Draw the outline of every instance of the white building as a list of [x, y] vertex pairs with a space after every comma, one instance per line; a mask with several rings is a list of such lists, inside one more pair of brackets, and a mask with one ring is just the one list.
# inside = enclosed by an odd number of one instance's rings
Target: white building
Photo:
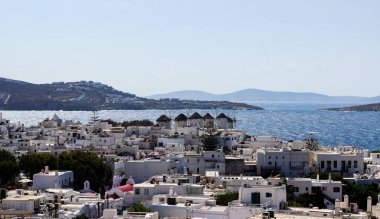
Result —
[[257, 150], [256, 154], [257, 158], [256, 157], [257, 165], [257, 174], [260, 175], [266, 171], [276, 173], [274, 174], [281, 173], [282, 176], [289, 177], [293, 177], [307, 175], [310, 173], [309, 166], [309, 151], [292, 150], [288, 147], [284, 147], [279, 150], [277, 149], [269, 150], [263, 149]]
[[65, 188], [70, 187], [73, 180], [74, 180], [74, 176], [72, 171], [49, 171], [47, 166], [44, 172], [41, 172], [33, 175], [33, 189], [38, 190], [52, 188]]
[[247, 218], [256, 215], [262, 212], [263, 208], [252, 206], [247, 206], [239, 204], [235, 205], [225, 206], [217, 206], [215, 199], [205, 196], [182, 196], [168, 195], [163, 194], [161, 195], [154, 195], [152, 205], [149, 207], [154, 211], [158, 211], [161, 218], [171, 217], [176, 218], [196, 218], [219, 219], [224, 219]]
[[183, 138], [157, 138], [157, 145], [155, 146], [160, 147], [166, 148], [168, 144], [176, 144], [184, 146], [185, 144], [185, 139]]
[[204, 151], [203, 155], [204, 157], [205, 167], [205, 171], [217, 171], [220, 173], [218, 174], [224, 175], [225, 173], [226, 168], [225, 167], [225, 155], [223, 152], [219, 151]]
[[22, 195], [16, 195], [8, 197], [2, 200], [2, 208], [3, 210], [8, 209], [19, 210], [34, 213], [40, 208], [40, 204], [44, 204], [46, 197], [41, 195], [26, 195], [20, 194]]
[[136, 183], [140, 183], [145, 181], [149, 179], [151, 176], [173, 173], [177, 173], [179, 168], [179, 164], [174, 162], [175, 161], [167, 160], [151, 160], [145, 159], [147, 160], [133, 160], [125, 162], [125, 171], [124, 171], [126, 175], [132, 176]]
[[319, 176], [318, 175], [317, 179], [303, 178], [289, 178], [288, 181], [288, 186], [291, 186], [294, 193], [297, 196], [301, 194], [308, 193], [310, 194], [319, 190], [324, 194], [325, 198], [327, 201], [325, 202], [327, 206], [332, 204], [333, 205], [336, 199], [342, 200], [342, 185], [341, 181], [334, 181], [330, 179], [328, 180], [318, 180]]
[[343, 174], [347, 176], [352, 176], [356, 173], [362, 173], [364, 170], [364, 154], [362, 150], [351, 146], [340, 146], [334, 149], [326, 148], [321, 149], [323, 150], [313, 151], [310, 152], [310, 159], [311, 169], [316, 172], [338, 172]]
[[278, 186], [267, 185], [263, 185], [253, 186], [248, 185], [246, 186], [242, 186], [239, 191], [239, 202], [243, 204], [264, 207], [269, 207], [276, 211], [281, 209], [285, 209], [287, 205], [286, 192], [286, 185]]

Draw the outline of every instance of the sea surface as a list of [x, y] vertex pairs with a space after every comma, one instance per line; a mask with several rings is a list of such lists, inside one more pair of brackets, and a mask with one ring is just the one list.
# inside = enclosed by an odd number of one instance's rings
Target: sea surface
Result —
[[[319, 110], [323, 108], [356, 105], [347, 103], [343, 104], [294, 103], [280, 102], [249, 102], [252, 104], [265, 108], [265, 110], [256, 111], [240, 110], [163, 110], [107, 110], [98, 112], [100, 119], [111, 119], [119, 122], [140, 119], [148, 119], [153, 121], [161, 115], [165, 114], [173, 118], [180, 113], [190, 115], [196, 111], [202, 114], [209, 113], [214, 116], [222, 112], [231, 117], [236, 119], [236, 127], [243, 130], [248, 134], [257, 136], [262, 135], [270, 135], [278, 137], [284, 140], [302, 140], [310, 133], [314, 133], [321, 145], [328, 145], [332, 146], [343, 145], [352, 145], [358, 147], [364, 147], [371, 150], [380, 149], [380, 112], [342, 112]], [[37, 124], [45, 118], [50, 118], [55, 114], [65, 120], [73, 120], [88, 124], [94, 112], [82, 111], [1, 111], [4, 119], [5, 118], [13, 122], [19, 122], [28, 126]]]

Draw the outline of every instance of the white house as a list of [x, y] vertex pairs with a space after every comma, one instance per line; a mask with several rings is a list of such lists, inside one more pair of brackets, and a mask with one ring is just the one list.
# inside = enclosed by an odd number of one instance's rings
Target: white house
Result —
[[2, 208], [3, 210], [8, 209], [19, 210], [34, 213], [39, 210], [40, 206], [40, 204], [44, 204], [46, 197], [41, 195], [24, 195], [20, 194], [22, 195], [16, 195], [8, 197], [2, 200]]
[[312, 171], [321, 172], [338, 172], [343, 174], [347, 176], [352, 176], [356, 173], [362, 173], [364, 170], [364, 154], [362, 150], [351, 146], [340, 146], [334, 149], [328, 148], [323, 148], [322, 150], [314, 151], [310, 151], [310, 163]]
[[319, 190], [324, 194], [326, 199], [331, 203], [329, 204], [334, 204], [335, 200], [337, 199], [342, 200], [342, 185], [341, 181], [334, 181], [330, 179], [326, 180], [318, 180], [318, 176], [317, 179], [312, 179], [308, 178], [289, 178], [287, 181], [289, 186], [292, 186], [292, 190], [296, 196], [297, 196], [301, 194], [308, 193], [310, 194]]
[[287, 206], [286, 185], [279, 186], [265, 185], [252, 186], [248, 185], [247, 186], [243, 185], [239, 190], [239, 202], [247, 205], [251, 205], [265, 207], [269, 207], [276, 211], [286, 208], [285, 206]]
[[263, 149], [257, 150], [256, 154], [257, 168], [257, 174], [260, 175], [265, 171], [269, 171], [275, 173], [279, 173], [286, 177], [292, 177], [306, 175], [310, 174], [309, 167], [309, 151], [303, 150], [305, 151], [294, 150], [290, 150], [292, 148], [284, 147], [279, 150], [277, 149], [267, 149], [269, 150]]
[[73, 172], [71, 171], [49, 171], [47, 166], [46, 168], [45, 166], [45, 171], [33, 175], [33, 189], [38, 190], [52, 188], [65, 188], [70, 187], [72, 182], [74, 178]]
[[159, 147], [166, 148], [168, 144], [176, 144], [184, 146], [185, 144], [185, 139], [183, 138], [157, 138], [157, 142], [156, 146]]
[[164, 194], [160, 195], [156, 195], [153, 197], [152, 204], [150, 207], [151, 210], [159, 212], [160, 217], [165, 218], [196, 218], [219, 219], [226, 219], [245, 218], [249, 218], [263, 212], [263, 208], [252, 206], [245, 206], [240, 204], [234, 205], [232, 204], [228, 206], [220, 206], [216, 205], [215, 199], [205, 196], [177, 196], [169, 194]]
[[126, 175], [128, 175], [132, 176], [136, 183], [140, 183], [145, 181], [149, 179], [151, 176], [173, 173], [177, 173], [179, 168], [179, 164], [171, 160], [150, 160], [146, 159], [144, 160], [132, 160], [125, 162], [125, 171]]

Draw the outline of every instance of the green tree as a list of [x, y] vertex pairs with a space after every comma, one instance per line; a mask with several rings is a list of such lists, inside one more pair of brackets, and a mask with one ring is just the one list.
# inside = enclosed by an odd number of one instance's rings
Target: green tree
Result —
[[344, 194], [349, 196], [349, 200], [357, 203], [359, 208], [362, 209], [366, 209], [367, 205], [367, 197], [371, 195], [373, 203], [375, 206], [377, 202], [377, 194], [379, 194], [380, 190], [377, 184], [373, 183], [368, 185], [356, 185], [351, 183], [347, 183], [343, 188], [343, 194]]
[[145, 205], [140, 202], [132, 204], [133, 205], [126, 210], [129, 212], [151, 212], [151, 210], [145, 206]]
[[47, 166], [49, 166], [49, 169], [56, 170], [58, 167], [58, 160], [56, 156], [50, 154], [46, 154], [38, 153], [36, 154], [29, 154], [21, 156], [19, 159], [20, 170], [23, 170], [25, 174], [27, 174], [30, 179], [32, 179], [34, 174], [38, 173]]
[[93, 110], [92, 113], [90, 120], [91, 123], [95, 123], [94, 122], [99, 120], [99, 112], [97, 110]]
[[205, 151], [215, 151], [217, 148], [219, 144], [219, 140], [213, 135], [204, 135], [202, 140], [203, 144], [203, 147]]
[[73, 151], [67, 152], [61, 154], [58, 159], [59, 167], [62, 170], [72, 170], [74, 173], [74, 189], [83, 189], [83, 183], [87, 180], [89, 180], [91, 189], [98, 192], [100, 188], [108, 185], [113, 175], [112, 169], [105, 163], [95, 153], [86, 151]]
[[237, 192], [225, 192], [227, 193], [222, 193], [218, 194], [215, 196], [216, 202], [217, 205], [228, 206], [228, 203], [232, 201], [240, 199], [239, 198], [239, 193]]
[[11, 153], [4, 150], [0, 150], [0, 185], [3, 186], [7, 184], [13, 184], [15, 176], [17, 176], [19, 172], [19, 167], [16, 159]]
[[304, 140], [306, 145], [305, 147], [311, 151], [315, 151], [320, 149], [318, 140], [316, 138], [314, 134], [312, 133], [310, 133]]

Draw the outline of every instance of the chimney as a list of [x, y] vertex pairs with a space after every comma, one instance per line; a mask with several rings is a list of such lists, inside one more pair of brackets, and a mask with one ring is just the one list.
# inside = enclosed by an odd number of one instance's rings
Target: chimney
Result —
[[175, 188], [171, 187], [169, 189], [169, 196], [173, 197], [174, 195], [174, 189]]
[[344, 197], [344, 207], [347, 208], [349, 207], [349, 197], [350, 196], [346, 195]]
[[317, 181], [319, 181], [319, 174], [317, 174]]
[[327, 182], [331, 183], [331, 173], [329, 173], [329, 178], [328, 179], [329, 181]]
[[372, 198], [373, 197], [369, 196], [367, 198], [367, 213], [371, 213], [372, 209]]
[[49, 172], [49, 166], [45, 166], [45, 174], [48, 174]]

